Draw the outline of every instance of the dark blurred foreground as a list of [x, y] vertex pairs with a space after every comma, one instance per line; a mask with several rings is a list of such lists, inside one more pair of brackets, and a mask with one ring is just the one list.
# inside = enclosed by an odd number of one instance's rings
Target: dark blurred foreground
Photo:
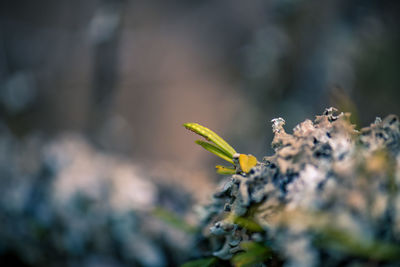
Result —
[[127, 159], [97, 151], [78, 135], [67, 135], [52, 142], [45, 142], [38, 136], [29, 138], [22, 142], [14, 137], [2, 126], [0, 136], [0, 148], [2, 157], [0, 163], [0, 210], [0, 261], [3, 266], [175, 266], [187, 258], [192, 238], [190, 226], [183, 227], [175, 222], [175, 228], [171, 226], [170, 219], [176, 217], [183, 223], [190, 211], [192, 197], [184, 192], [183, 188], [155, 182], [151, 177], [152, 173], [130, 163]]

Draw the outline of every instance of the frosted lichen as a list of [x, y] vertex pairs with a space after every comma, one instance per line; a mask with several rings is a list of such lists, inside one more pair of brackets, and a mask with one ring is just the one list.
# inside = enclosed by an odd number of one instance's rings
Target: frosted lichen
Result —
[[223, 188], [214, 194], [213, 202], [205, 209], [208, 213], [203, 222], [204, 231], [203, 240], [208, 245], [204, 253], [211, 252], [222, 260], [231, 259], [243, 250], [241, 243], [245, 241], [256, 242], [271, 249], [276, 253], [267, 260], [288, 266], [338, 266], [371, 263], [392, 266], [400, 263], [400, 124], [397, 116], [391, 115], [382, 120], [378, 119], [368, 127], [357, 131], [349, 120], [350, 114], [337, 112], [335, 108], [329, 108], [313, 121], [307, 120], [294, 127], [293, 134], [286, 133], [283, 127], [285, 121], [281, 118], [272, 119], [274, 136], [272, 144], [276, 154], [267, 157], [247, 174], [236, 174], [227, 179]]

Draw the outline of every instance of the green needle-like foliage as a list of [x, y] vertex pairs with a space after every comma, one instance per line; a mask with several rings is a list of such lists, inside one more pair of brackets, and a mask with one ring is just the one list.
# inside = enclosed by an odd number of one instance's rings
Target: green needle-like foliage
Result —
[[219, 165], [216, 165], [216, 170], [218, 174], [224, 175], [228, 175], [235, 174], [236, 172], [236, 168], [232, 167], [228, 167]]
[[[237, 169], [236, 166], [237, 162], [234, 161], [233, 156], [237, 153], [233, 147], [231, 146], [223, 139], [213, 131], [203, 126], [196, 123], [184, 123], [183, 126], [187, 129], [205, 138], [208, 142], [200, 140], [196, 140], [195, 143], [201, 146], [208, 151], [212, 153], [233, 164], [233, 167], [227, 167], [219, 165], [216, 166], [217, 172], [219, 174], [226, 175], [235, 174]], [[244, 173], [249, 173], [251, 169], [257, 164], [257, 160], [254, 156], [250, 155], [240, 154], [238, 160], [240, 168]]]
[[234, 164], [232, 157], [231, 157], [223, 151], [214, 145], [210, 143], [204, 141], [198, 140], [196, 140], [195, 143], [201, 146], [208, 151], [214, 154], [231, 163]]
[[225, 152], [228, 156], [232, 158], [234, 154], [236, 154], [237, 153], [234, 148], [230, 146], [227, 142], [214, 132], [211, 130], [203, 126], [196, 123], [186, 123], [182, 125], [187, 129], [196, 133], [202, 136], [213, 143], [221, 150]]

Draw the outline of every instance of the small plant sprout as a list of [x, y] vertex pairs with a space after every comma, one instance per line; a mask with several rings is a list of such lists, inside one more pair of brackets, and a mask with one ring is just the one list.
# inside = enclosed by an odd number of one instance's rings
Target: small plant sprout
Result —
[[208, 151], [216, 155], [232, 164], [233, 166], [226, 167], [226, 166], [217, 165], [216, 168], [217, 173], [224, 175], [234, 174], [241, 171], [245, 173], [249, 173], [251, 169], [257, 164], [257, 159], [252, 155], [241, 154], [237, 153], [235, 149], [231, 146], [223, 139], [213, 131], [203, 126], [196, 123], [184, 123], [183, 126], [187, 129], [205, 138], [207, 141], [200, 140], [196, 140], [195, 143], [201, 146]]

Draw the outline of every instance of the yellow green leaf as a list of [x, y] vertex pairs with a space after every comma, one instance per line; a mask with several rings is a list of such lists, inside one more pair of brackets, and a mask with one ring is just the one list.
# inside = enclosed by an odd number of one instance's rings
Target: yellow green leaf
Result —
[[217, 147], [223, 151], [231, 158], [236, 152], [234, 148], [230, 146], [227, 142], [214, 132], [211, 130], [203, 126], [196, 123], [184, 123], [183, 126], [187, 129], [194, 132], [199, 135], [202, 136], [207, 140], [213, 142]]
[[263, 262], [267, 261], [272, 255], [272, 252], [270, 248], [258, 243], [252, 242], [243, 242], [242, 241], [241, 246], [244, 250], [244, 252], [241, 252], [235, 255], [234, 256], [231, 260], [232, 265], [236, 267], [242, 267], [261, 266]]
[[235, 174], [236, 173], [236, 169], [232, 167], [227, 167], [219, 165], [216, 166], [217, 172], [218, 174], [225, 175]]
[[214, 154], [231, 163], [234, 164], [232, 158], [223, 151], [214, 145], [210, 143], [200, 140], [196, 140], [195, 143], [201, 146], [208, 151]]
[[234, 223], [250, 231], [257, 232], [262, 232], [263, 230], [263, 228], [254, 220], [250, 218], [241, 217], [239, 216], [235, 216], [233, 220]]
[[257, 165], [257, 159], [253, 155], [249, 155], [241, 154], [239, 156], [239, 161], [240, 167], [243, 172], [248, 173], [251, 169], [252, 168]]

